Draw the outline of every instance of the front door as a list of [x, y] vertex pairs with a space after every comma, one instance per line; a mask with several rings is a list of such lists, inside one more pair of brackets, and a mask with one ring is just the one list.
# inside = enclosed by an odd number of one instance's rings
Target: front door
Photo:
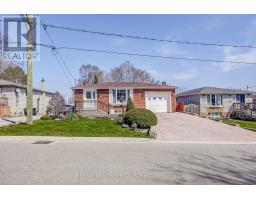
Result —
[[96, 91], [94, 90], [84, 90], [84, 108], [87, 109], [95, 109], [97, 108], [96, 99]]

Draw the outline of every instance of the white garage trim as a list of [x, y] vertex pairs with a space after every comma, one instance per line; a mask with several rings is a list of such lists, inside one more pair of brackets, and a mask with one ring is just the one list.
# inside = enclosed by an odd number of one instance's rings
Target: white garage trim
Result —
[[157, 113], [164, 112], [171, 112], [171, 92], [156, 92], [146, 91], [145, 94], [145, 104], [146, 108], [152, 111]]

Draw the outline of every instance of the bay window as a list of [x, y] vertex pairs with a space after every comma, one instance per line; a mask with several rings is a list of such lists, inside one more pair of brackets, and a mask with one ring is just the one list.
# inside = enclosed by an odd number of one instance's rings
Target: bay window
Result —
[[222, 94], [208, 94], [207, 97], [207, 105], [210, 106], [221, 106], [222, 104]]

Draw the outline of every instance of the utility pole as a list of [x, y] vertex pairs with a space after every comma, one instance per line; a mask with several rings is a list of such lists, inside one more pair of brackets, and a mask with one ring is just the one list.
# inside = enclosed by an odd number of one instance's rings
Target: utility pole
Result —
[[29, 14], [28, 17], [29, 30], [28, 31], [28, 45], [27, 49], [28, 53], [27, 62], [27, 124], [32, 125], [33, 123], [33, 102], [33, 91], [32, 74], [33, 70], [32, 65], [33, 59], [32, 54], [33, 56], [33, 19], [31, 14]]

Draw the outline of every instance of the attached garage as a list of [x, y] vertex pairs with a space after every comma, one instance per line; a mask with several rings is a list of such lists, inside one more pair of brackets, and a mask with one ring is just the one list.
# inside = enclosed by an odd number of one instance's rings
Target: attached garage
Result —
[[166, 112], [171, 112], [171, 107], [170, 94], [171, 96], [170, 92], [151, 92], [147, 91], [146, 93], [145, 91], [145, 100], [146, 108], [152, 111], [157, 113]]

